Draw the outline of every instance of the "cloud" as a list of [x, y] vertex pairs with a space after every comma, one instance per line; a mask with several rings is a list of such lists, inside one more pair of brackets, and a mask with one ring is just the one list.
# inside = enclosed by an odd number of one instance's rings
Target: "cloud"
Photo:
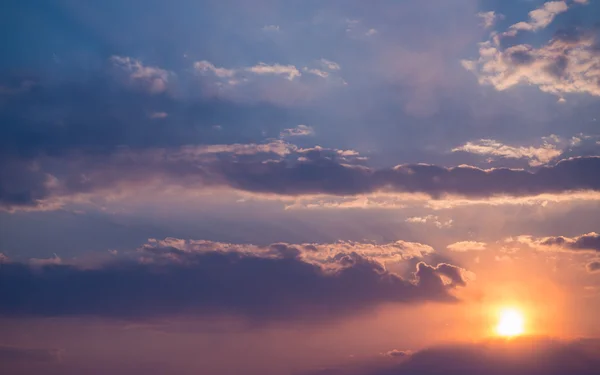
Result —
[[66, 199], [83, 194], [101, 194], [111, 191], [136, 191], [151, 184], [157, 193], [175, 185], [182, 189], [198, 191], [203, 188], [225, 187], [244, 192], [294, 197], [315, 195], [356, 196], [373, 193], [422, 194], [437, 199], [460, 196], [468, 199], [502, 197], [521, 197], [600, 190], [600, 179], [596, 173], [600, 167], [600, 157], [585, 157], [566, 159], [554, 165], [542, 167], [534, 172], [516, 169], [500, 168], [485, 170], [468, 166], [448, 168], [424, 164], [402, 165], [392, 168], [374, 169], [361, 165], [363, 158], [353, 150], [334, 150], [317, 147], [305, 149], [278, 140], [268, 144], [248, 144], [214, 145], [183, 147], [175, 150], [157, 149], [140, 152], [126, 149], [103, 158], [75, 155], [69, 160], [42, 158], [33, 166], [23, 163], [6, 164], [0, 169], [7, 177], [0, 181], [0, 205], [7, 209], [44, 206], [54, 199]]
[[210, 72], [216, 76], [221, 78], [225, 78], [232, 77], [236, 74], [236, 70], [232, 69], [228, 69], [220, 67], [216, 67], [215, 65], [205, 60], [201, 60], [203, 61], [198, 61], [194, 63], [194, 67], [197, 71], [205, 73]]
[[534, 10], [529, 13], [529, 22], [520, 22], [511, 26], [510, 29], [520, 30], [533, 31], [547, 27], [554, 19], [558, 14], [568, 11], [568, 6], [566, 1], [550, 1], [545, 3], [539, 8]]
[[328, 262], [339, 254], [357, 254], [363, 257], [375, 260], [382, 264], [412, 259], [422, 258], [435, 252], [430, 245], [399, 240], [391, 243], [380, 244], [368, 243], [362, 243], [354, 241], [339, 241], [335, 243], [322, 244], [316, 243], [293, 244], [281, 243], [272, 244], [268, 246], [245, 245], [199, 240], [188, 240], [173, 238], [167, 238], [163, 240], [151, 239], [142, 248], [153, 253], [156, 248], [173, 248], [185, 252], [192, 252], [199, 253], [209, 251], [232, 252], [248, 252], [259, 255], [271, 255], [275, 252], [293, 253], [305, 260], [322, 264]]
[[409, 223], [418, 224], [432, 224], [439, 228], [447, 228], [451, 227], [453, 223], [452, 219], [445, 221], [441, 221], [438, 216], [432, 215], [428, 215], [423, 217], [411, 217], [406, 219], [405, 222]]
[[246, 68], [247, 71], [260, 75], [281, 75], [286, 76], [287, 80], [293, 81], [295, 77], [300, 77], [301, 75], [300, 71], [293, 65], [285, 65], [275, 64], [271, 65], [264, 63], [258, 63], [260, 64], [250, 67]]
[[[480, 375], [561, 375], [565, 374], [582, 375], [591, 375], [596, 374], [600, 365], [600, 339], [583, 339], [571, 341], [565, 341], [547, 338], [534, 338], [526, 337], [508, 341], [504, 340], [493, 340], [471, 344], [457, 344], [430, 348], [418, 351], [401, 360], [388, 363], [374, 362], [361, 365], [342, 367], [329, 373], [341, 375], [349, 374], [358, 375], [407, 375], [411, 374], [434, 375], [463, 375], [467, 374]], [[309, 374], [316, 375], [325, 373], [317, 371]]]
[[341, 69], [340, 65], [336, 62], [326, 59], [323, 58], [319, 60], [319, 61], [324, 67], [332, 71], [340, 70]]
[[152, 112], [149, 117], [152, 119], [163, 119], [168, 117], [168, 113], [164, 112]]
[[464, 152], [482, 155], [500, 156], [500, 157], [516, 159], [529, 159], [529, 166], [539, 166], [547, 163], [561, 155], [564, 151], [557, 149], [556, 145], [545, 141], [544, 144], [538, 147], [530, 146], [526, 147], [522, 146], [517, 147], [506, 145], [491, 139], [480, 139], [482, 140], [467, 143], [461, 146], [452, 149], [452, 152]]
[[587, 271], [591, 273], [596, 273], [600, 272], [600, 260], [596, 260], [589, 263], [586, 266]]
[[487, 29], [492, 27], [498, 19], [502, 19], [504, 17], [503, 16], [493, 11], [490, 11], [486, 12], [481, 12], [476, 15], [481, 18], [483, 26]]
[[280, 26], [278, 25], [265, 25], [262, 29], [263, 31], [270, 32], [279, 32], [280, 30]]
[[[477, 75], [480, 85], [490, 85], [500, 91], [510, 88], [519, 84], [528, 84], [537, 86], [542, 91], [561, 96], [566, 94], [579, 93], [585, 93], [596, 96], [600, 96], [600, 51], [597, 47], [597, 34], [593, 31], [587, 31], [579, 29], [559, 32], [547, 43], [537, 48], [528, 44], [518, 44], [505, 46], [504, 40], [515, 37], [514, 30], [528, 28], [535, 29], [541, 27], [551, 20], [556, 13], [550, 12], [545, 8], [538, 15], [535, 21], [513, 25], [513, 29], [501, 34], [497, 34], [490, 40], [479, 44], [479, 58], [475, 60], [462, 60], [463, 67]], [[564, 1], [545, 3], [552, 4], [549, 8], [554, 10], [563, 9]]]
[[130, 57], [118, 56], [112, 56], [109, 61], [117, 68], [127, 74], [128, 78], [128, 83], [133, 86], [146, 90], [151, 93], [157, 94], [166, 91], [167, 89], [170, 77], [174, 74], [158, 67], [144, 65], [141, 61]]
[[411, 355], [412, 352], [410, 351], [403, 351], [395, 349], [392, 350], [382, 354], [383, 355], [394, 358], [404, 358]]
[[482, 251], [486, 249], [486, 244], [482, 242], [470, 241], [460, 241], [462, 242], [458, 242], [448, 245], [447, 248], [448, 250], [456, 252], [478, 251]]
[[310, 136], [314, 135], [314, 129], [310, 126], [309, 126], [301, 124], [296, 127], [283, 130], [280, 134], [281, 137], [285, 137], [306, 136]]
[[173, 314], [227, 314], [262, 320], [275, 319], [316, 319], [330, 315], [351, 314], [384, 303], [415, 303], [424, 301], [455, 302], [454, 289], [466, 286], [467, 271], [449, 264], [429, 265], [422, 262], [418, 263], [413, 278], [405, 279], [389, 271], [374, 258], [363, 256], [356, 252], [336, 252], [330, 257], [313, 260], [308, 258], [316, 251], [309, 246], [275, 244], [262, 248], [250, 245], [229, 247], [225, 244], [191, 243], [182, 249], [182, 240], [167, 239], [163, 242], [152, 241], [130, 256], [112, 260], [100, 266], [90, 267], [62, 264], [32, 266], [20, 263], [6, 263], [0, 270], [0, 315], [9, 316], [33, 315], [48, 316], [75, 315], [92, 315], [114, 317], [143, 317]]
[[591, 252], [600, 252], [600, 234], [593, 232], [575, 237], [555, 236], [538, 238], [530, 236], [520, 236], [516, 238], [517, 242], [522, 243], [534, 248], [542, 250], [557, 251]]
[[326, 78], [329, 77], [329, 73], [325, 71], [318, 69], [314, 68], [310, 69], [308, 67], [304, 67], [303, 70], [308, 73], [318, 76], [322, 78]]

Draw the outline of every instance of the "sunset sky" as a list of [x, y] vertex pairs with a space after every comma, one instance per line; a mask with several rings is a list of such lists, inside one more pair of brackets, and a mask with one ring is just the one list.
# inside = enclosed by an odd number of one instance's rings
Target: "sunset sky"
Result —
[[0, 183], [0, 374], [139, 375], [432, 375], [593, 375], [600, 371], [600, 0], [471, 0], [7, 0], [0, 7]]

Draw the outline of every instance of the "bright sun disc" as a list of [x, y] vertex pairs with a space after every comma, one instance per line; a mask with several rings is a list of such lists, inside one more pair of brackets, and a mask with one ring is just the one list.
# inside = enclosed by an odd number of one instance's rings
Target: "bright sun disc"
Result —
[[500, 319], [496, 327], [496, 331], [498, 335], [507, 337], [511, 337], [521, 335], [524, 331], [524, 320], [522, 314], [518, 310], [514, 309], [503, 309], [500, 315]]

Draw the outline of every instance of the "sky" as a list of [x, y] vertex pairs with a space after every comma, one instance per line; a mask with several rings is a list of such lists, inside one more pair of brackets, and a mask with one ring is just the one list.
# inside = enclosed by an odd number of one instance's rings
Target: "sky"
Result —
[[[583, 375], [600, 373], [600, 133], [600, 2], [596, 0], [219, 0], [7, 0], [0, 7], [0, 127], [0, 371], [7, 374], [344, 375], [440, 374]], [[501, 338], [495, 328], [507, 308], [523, 318], [523, 335]]]

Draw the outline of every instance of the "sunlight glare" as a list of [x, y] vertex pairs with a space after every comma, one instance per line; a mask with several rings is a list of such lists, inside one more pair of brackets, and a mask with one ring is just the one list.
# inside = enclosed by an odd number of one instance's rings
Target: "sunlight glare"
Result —
[[501, 311], [499, 321], [496, 327], [496, 331], [498, 335], [506, 337], [512, 337], [520, 335], [524, 332], [524, 321], [523, 316], [520, 311], [511, 308], [509, 309], [505, 309]]

